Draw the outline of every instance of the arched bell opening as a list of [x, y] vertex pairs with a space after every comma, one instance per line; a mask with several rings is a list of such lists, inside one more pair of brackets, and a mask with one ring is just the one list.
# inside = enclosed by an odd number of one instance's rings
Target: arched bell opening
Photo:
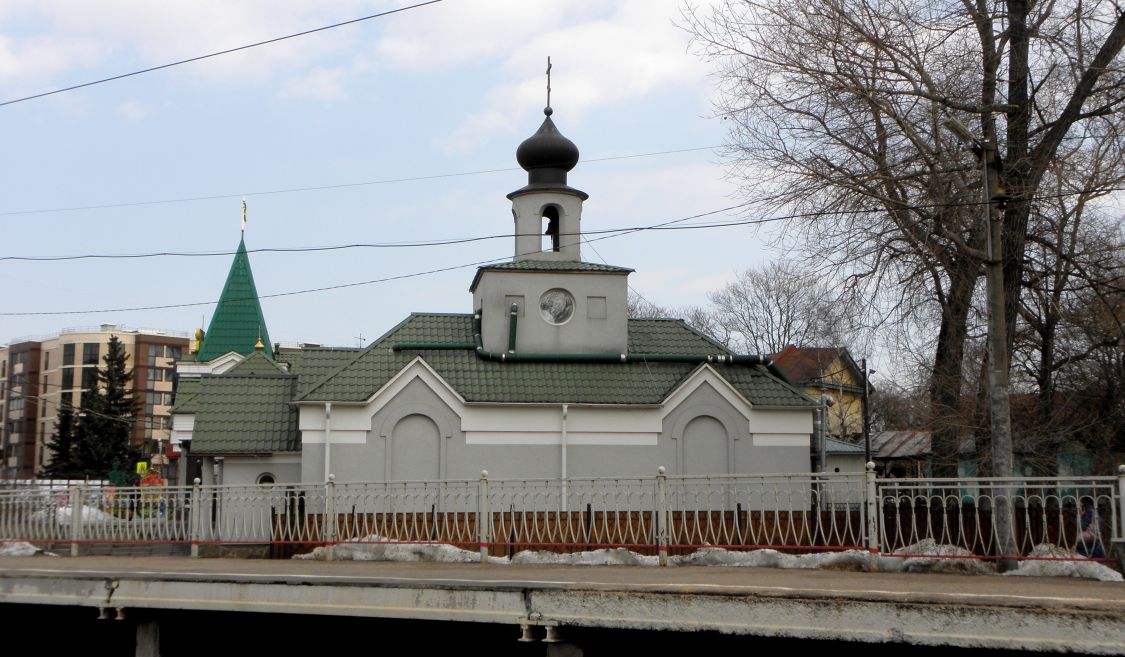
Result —
[[560, 218], [559, 207], [552, 205], [547, 205], [542, 212], [542, 217], [544, 229], [542, 245], [541, 250], [545, 251], [560, 252]]

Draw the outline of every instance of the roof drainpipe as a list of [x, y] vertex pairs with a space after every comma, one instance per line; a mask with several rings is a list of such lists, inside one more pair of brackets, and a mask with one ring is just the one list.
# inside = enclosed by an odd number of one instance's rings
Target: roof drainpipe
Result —
[[[509, 348], [508, 352], [492, 352], [484, 349], [481, 331], [481, 314], [478, 310], [473, 317], [473, 336], [476, 354], [482, 359], [503, 362], [511, 361], [520, 362], [570, 362], [593, 363], [665, 362], [760, 365], [776, 378], [790, 385], [795, 385], [770, 358], [760, 355], [725, 354], [701, 355], [697, 354], [591, 353], [514, 353], [515, 313], [510, 318]], [[409, 343], [393, 346], [394, 349], [420, 349], [461, 348], [461, 344], [434, 344]], [[513, 304], [513, 308], [518, 308], [518, 304]]]
[[324, 458], [324, 481], [328, 482], [331, 469], [331, 402], [325, 402], [325, 435]]
[[516, 349], [517, 328], [519, 305], [516, 303], [512, 303], [510, 307], [509, 333], [508, 340], [508, 353], [514, 353]]
[[567, 454], [568, 450], [567, 431], [568, 404], [563, 403], [561, 407], [561, 469], [562, 491], [561, 508], [563, 512], [568, 511], [568, 469]]

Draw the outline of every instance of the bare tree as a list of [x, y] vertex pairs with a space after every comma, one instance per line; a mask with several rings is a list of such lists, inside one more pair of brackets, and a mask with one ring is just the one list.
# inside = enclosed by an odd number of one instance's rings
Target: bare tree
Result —
[[667, 308], [653, 303], [631, 291], [627, 299], [627, 317], [640, 319], [645, 318], [681, 319], [689, 326], [701, 332], [727, 347], [732, 346], [729, 334], [717, 320], [716, 315], [709, 309], [698, 306], [690, 306], [679, 308]]
[[732, 344], [740, 350], [750, 353], [771, 354], [781, 352], [787, 345], [804, 346], [840, 346], [850, 333], [848, 315], [830, 286], [814, 274], [788, 262], [782, 261], [746, 270], [721, 289], [709, 295], [717, 321], [731, 337]]
[[[938, 451], [957, 453], [957, 427], [941, 427], [942, 417], [960, 418], [966, 324], [982, 264], [989, 260], [985, 248], [986, 226], [1002, 221], [1003, 285], [993, 285], [996, 300], [1006, 291], [1004, 313], [1009, 337], [1015, 321], [1030, 212], [1048, 168], [1059, 163], [1060, 146], [1071, 138], [1094, 138], [1088, 129], [1092, 121], [1111, 122], [1125, 95], [1118, 55], [1125, 41], [1125, 15], [1110, 3], [1055, 2], [1032, 5], [1026, 0], [948, 2], [832, 0], [786, 3], [726, 0], [710, 14], [689, 13], [686, 18], [701, 53], [719, 63], [724, 95], [720, 111], [731, 122], [735, 173], [744, 184], [744, 191], [768, 210], [784, 208], [816, 219], [793, 224], [807, 246], [847, 275], [856, 287], [900, 286], [930, 298], [941, 310], [931, 377], [931, 406]], [[1011, 198], [1006, 210], [983, 222], [979, 159], [966, 156], [941, 127], [949, 114], [976, 128], [984, 155], [998, 147], [1008, 162], [989, 155], [986, 167]], [[995, 384], [993, 440], [1007, 442], [1006, 382]], [[995, 475], [1011, 473], [1011, 444], [996, 449]], [[1008, 372], [1007, 340], [995, 353], [995, 371]]]

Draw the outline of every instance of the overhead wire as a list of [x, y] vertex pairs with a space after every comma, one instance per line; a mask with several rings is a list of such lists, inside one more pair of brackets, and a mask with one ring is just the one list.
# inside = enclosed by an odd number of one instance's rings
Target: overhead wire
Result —
[[[755, 225], [821, 216], [823, 212], [810, 212], [727, 222], [681, 226], [673, 225], [699, 218], [750, 206], [752, 201], [647, 226], [609, 229], [590, 231], [584, 234], [604, 233], [600, 236], [586, 241], [591, 242], [618, 237], [642, 231], [659, 230], [686, 230]], [[507, 257], [502, 257], [361, 281], [261, 295], [246, 298], [266, 299], [292, 296], [350, 288], [413, 278], [466, 268], [484, 266], [506, 261]], [[195, 302], [114, 308], [57, 311], [15, 312], [0, 312], [0, 316], [52, 316], [144, 311], [205, 306], [216, 304], [217, 300]], [[847, 213], [854, 214], [878, 212], [878, 208], [862, 208], [848, 211], [835, 210], [834, 214]], [[983, 201], [958, 204], [965, 206], [984, 205]], [[919, 208], [932, 207], [947, 207], [952, 204], [937, 204], [930, 206], [915, 206]], [[1050, 197], [1071, 195], [1082, 192], [1072, 192], [1045, 196]]]
[[[485, 266], [510, 260], [506, 257], [502, 257], [456, 265], [362, 281], [261, 295], [236, 299], [241, 300], [277, 298], [356, 287], [412, 278], [472, 267]], [[0, 312], [0, 316], [34, 316], [88, 314], [158, 310], [204, 306], [215, 304], [217, 300], [208, 301], [106, 309], [95, 309], [71, 311]], [[655, 229], [686, 221], [743, 207], [750, 204], [745, 203], [675, 219], [639, 229], [617, 229], [611, 233], [588, 241], [599, 241], [647, 229]]]
[[176, 61], [169, 63], [70, 86], [25, 97], [0, 102], [1, 107], [88, 87], [139, 75], [211, 58], [303, 36], [415, 9], [440, 2], [443, 0], [429, 0], [419, 3], [324, 26], [270, 39]]
[[[660, 224], [641, 226], [629, 226], [583, 231], [580, 236], [667, 230], [689, 230], [734, 227], [825, 216], [836, 214], [867, 214], [880, 212], [880, 208], [863, 208], [852, 210], [834, 210], [830, 212], [810, 212], [781, 215], [759, 219], [739, 219], [727, 221], [672, 226], [684, 221], [750, 206], [752, 201]], [[246, 249], [246, 253], [297, 253], [363, 249], [422, 248], [464, 244], [499, 239], [509, 239], [522, 236], [518, 233], [498, 233], [478, 236], [443, 238], [429, 240], [341, 244], [333, 245], [278, 247], [265, 247]], [[229, 249], [208, 251], [162, 251], [115, 254], [107, 253], [31, 256], [0, 256], [0, 261], [49, 262], [94, 259], [136, 259], [160, 257], [212, 257], [233, 255], [237, 252]], [[1031, 202], [1094, 193], [1125, 191], [1125, 188], [1100, 188], [1038, 195], [1027, 200]], [[986, 204], [982, 199], [952, 203], [912, 204], [901, 206], [908, 210], [925, 210], [943, 207], [977, 207]]]

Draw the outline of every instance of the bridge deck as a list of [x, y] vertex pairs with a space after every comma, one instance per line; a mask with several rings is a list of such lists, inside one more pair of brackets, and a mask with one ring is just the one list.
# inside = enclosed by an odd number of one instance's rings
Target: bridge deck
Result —
[[549, 625], [685, 631], [710, 630], [739, 634], [1032, 650], [1125, 654], [1125, 584], [1071, 579], [785, 570], [719, 567], [646, 568], [642, 567], [494, 566], [467, 564], [279, 561], [158, 557], [133, 558], [115, 557], [46, 558], [0, 558], [0, 602], [117, 608], [191, 609]]

